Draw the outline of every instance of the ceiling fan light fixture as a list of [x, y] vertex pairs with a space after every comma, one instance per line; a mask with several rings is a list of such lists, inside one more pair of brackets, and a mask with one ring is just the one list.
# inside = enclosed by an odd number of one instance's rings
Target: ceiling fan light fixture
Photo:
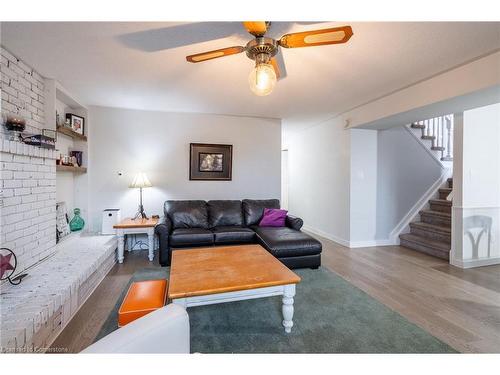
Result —
[[276, 74], [271, 64], [267, 63], [257, 63], [254, 69], [250, 73], [249, 78], [249, 82], [250, 88], [255, 95], [260, 96], [265, 96], [270, 94], [273, 90], [276, 84], [277, 80]]

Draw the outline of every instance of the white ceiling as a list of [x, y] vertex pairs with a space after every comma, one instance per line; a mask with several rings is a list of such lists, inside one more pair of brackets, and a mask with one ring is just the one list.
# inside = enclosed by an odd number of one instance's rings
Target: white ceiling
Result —
[[276, 38], [284, 33], [351, 24], [355, 34], [347, 44], [295, 49], [281, 49], [286, 66], [287, 77], [279, 81], [273, 93], [265, 97], [258, 97], [251, 93], [246, 80], [253, 65], [244, 53], [192, 65], [184, 60], [186, 55], [234, 45], [244, 45], [251, 38], [238, 22], [176, 23], [50, 23], [1, 23], [1, 44], [34, 67], [44, 76], [57, 79], [70, 91], [88, 105], [96, 105], [179, 112], [196, 112], [281, 118], [289, 124], [311, 124], [331, 117], [366, 102], [500, 48], [500, 23], [319, 23], [273, 23], [269, 35]]

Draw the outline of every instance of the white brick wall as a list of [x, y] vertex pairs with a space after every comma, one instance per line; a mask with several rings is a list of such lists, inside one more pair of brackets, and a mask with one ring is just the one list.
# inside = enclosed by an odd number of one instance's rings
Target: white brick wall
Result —
[[[46, 127], [44, 124], [44, 81], [42, 76], [33, 69], [13, 55], [2, 46], [0, 46], [0, 70], [1, 112], [7, 114], [17, 114], [23, 116], [26, 120], [26, 132], [33, 133], [40, 133], [40, 130]], [[3, 125], [0, 130], [0, 137], [8, 135]]]
[[16, 274], [32, 266], [55, 252], [56, 202], [56, 188], [55, 151], [41, 149], [37, 147], [24, 145], [18, 150], [19, 143], [0, 139], [0, 246], [10, 248], [16, 253], [18, 263]]
[[[56, 200], [56, 187], [55, 152], [6, 140], [11, 136], [4, 126], [0, 126], [0, 245], [14, 250], [18, 259], [17, 274], [28, 268], [55, 252]], [[44, 126], [44, 78], [32, 68], [0, 46], [0, 70], [1, 110], [3, 114], [21, 114], [26, 120], [26, 131], [32, 133], [40, 133]]]

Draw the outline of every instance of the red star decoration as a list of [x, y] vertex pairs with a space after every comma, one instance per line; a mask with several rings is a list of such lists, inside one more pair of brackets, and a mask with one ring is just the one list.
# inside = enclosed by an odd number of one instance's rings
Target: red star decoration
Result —
[[10, 270], [14, 270], [14, 268], [11, 263], [11, 261], [12, 253], [8, 254], [9, 255], [3, 256], [4, 255], [0, 254], [0, 278], [1, 280], [6, 272], [6, 271]]

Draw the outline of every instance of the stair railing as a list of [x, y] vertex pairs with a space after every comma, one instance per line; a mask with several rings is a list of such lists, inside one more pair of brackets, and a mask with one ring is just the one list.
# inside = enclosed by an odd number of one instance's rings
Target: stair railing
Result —
[[431, 140], [431, 150], [441, 152], [441, 161], [453, 161], [453, 115], [449, 114], [429, 119], [418, 121], [412, 124], [413, 126], [421, 129], [421, 138]]

